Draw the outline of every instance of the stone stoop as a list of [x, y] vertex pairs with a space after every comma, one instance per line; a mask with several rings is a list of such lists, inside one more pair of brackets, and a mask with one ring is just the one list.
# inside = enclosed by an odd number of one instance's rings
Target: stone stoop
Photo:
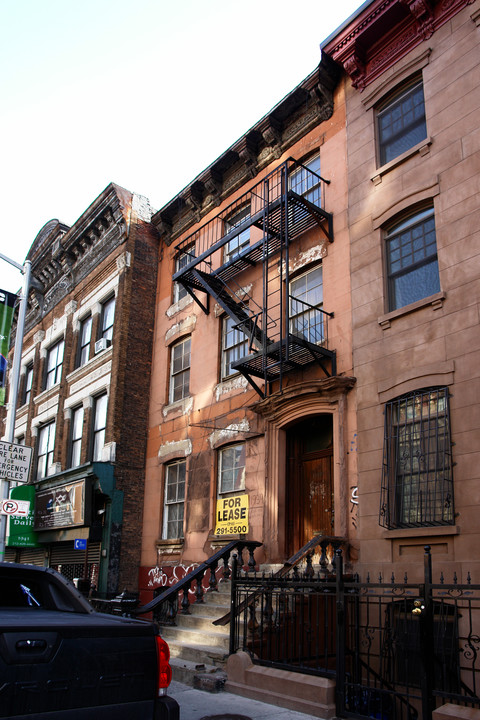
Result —
[[221, 580], [218, 584], [218, 590], [206, 591], [203, 604], [191, 603], [189, 610], [190, 614], [185, 615], [178, 611], [175, 621], [177, 626], [161, 626], [159, 631], [170, 647], [170, 664], [172, 668], [174, 680], [195, 687], [212, 692], [222, 691], [227, 677], [224, 670], [229, 650], [229, 625], [222, 627], [216, 626], [212, 623], [230, 610], [230, 582]]

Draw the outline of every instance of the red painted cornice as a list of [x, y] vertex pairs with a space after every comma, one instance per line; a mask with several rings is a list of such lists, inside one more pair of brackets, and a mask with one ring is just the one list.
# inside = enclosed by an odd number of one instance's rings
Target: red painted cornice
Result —
[[353, 86], [361, 91], [413, 48], [430, 37], [442, 25], [467, 5], [471, 4], [474, 0], [374, 0], [368, 6], [363, 8], [341, 27], [338, 32], [322, 45], [322, 52], [342, 66], [351, 79]]

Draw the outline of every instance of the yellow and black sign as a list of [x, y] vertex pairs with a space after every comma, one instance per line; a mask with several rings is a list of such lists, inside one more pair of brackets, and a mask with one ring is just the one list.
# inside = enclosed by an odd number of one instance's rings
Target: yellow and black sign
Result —
[[248, 534], [248, 518], [249, 498], [246, 494], [232, 497], [218, 499], [217, 504], [215, 530], [215, 535]]

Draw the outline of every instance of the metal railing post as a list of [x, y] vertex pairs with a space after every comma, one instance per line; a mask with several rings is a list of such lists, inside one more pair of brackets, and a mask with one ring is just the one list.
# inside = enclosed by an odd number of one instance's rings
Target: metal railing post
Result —
[[422, 716], [422, 720], [431, 720], [435, 702], [433, 694], [434, 680], [434, 669], [435, 665], [434, 658], [433, 606], [432, 591], [432, 560], [430, 551], [431, 547], [426, 544], [424, 558], [424, 594], [422, 611], [419, 617], [421, 664]]
[[237, 554], [234, 554], [232, 558], [231, 590], [230, 605], [230, 626], [229, 649], [229, 655], [233, 654], [235, 651], [235, 633], [237, 620], [236, 611], [236, 585], [238, 569], [238, 563]]
[[336, 714], [341, 717], [345, 709], [345, 609], [344, 583], [343, 574], [343, 558], [342, 551], [339, 547], [335, 553], [337, 558], [336, 569]]

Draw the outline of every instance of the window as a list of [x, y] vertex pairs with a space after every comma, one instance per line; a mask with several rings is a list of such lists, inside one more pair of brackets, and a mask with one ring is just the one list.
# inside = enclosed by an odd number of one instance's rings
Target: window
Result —
[[115, 313], [115, 297], [113, 297], [108, 300], [102, 305], [101, 324], [101, 332], [100, 337], [111, 342], [113, 335], [113, 328]]
[[245, 489], [245, 443], [229, 446], [219, 451], [218, 464], [218, 490], [219, 494], [235, 492], [240, 491]]
[[163, 521], [163, 528], [162, 539], [174, 539], [183, 538], [184, 534], [183, 529], [184, 505], [185, 495], [186, 461], [177, 461], [166, 466], [165, 475], [165, 491]]
[[23, 397], [23, 404], [27, 404], [30, 402], [32, 386], [33, 382], [33, 362], [26, 367], [25, 378], [24, 390]]
[[190, 351], [191, 341], [189, 337], [172, 347], [171, 352], [170, 390], [170, 402], [175, 402], [188, 397], [189, 393], [190, 365]]
[[289, 178], [289, 188], [298, 195], [300, 195], [318, 207], [321, 207], [321, 189], [320, 166], [320, 155], [317, 154], [296, 169], [291, 172]]
[[94, 399], [93, 426], [92, 462], [102, 461], [102, 451], [105, 444], [105, 439], [107, 416], [108, 397], [106, 393], [99, 396]]
[[55, 428], [56, 430], [55, 420], [39, 428], [38, 443], [37, 470], [36, 479], [40, 480], [46, 477], [51, 473], [50, 469], [53, 464], [53, 458], [55, 438]]
[[417, 391], [388, 403], [385, 412], [385, 432], [380, 525], [391, 528], [452, 524], [454, 519], [452, 463], [447, 387]]
[[90, 346], [92, 326], [92, 317], [90, 315], [81, 321], [79, 336], [79, 347], [77, 367], [81, 367], [88, 362], [90, 354]]
[[[193, 245], [175, 259], [175, 273], [176, 273], [183, 269], [195, 256]], [[174, 282], [174, 297], [173, 299], [174, 303], [178, 303], [181, 300], [188, 295], [188, 293], [184, 286], [177, 282]]]
[[64, 340], [62, 339], [49, 349], [47, 355], [47, 368], [45, 389], [48, 389], [60, 382], [62, 374], [62, 369], [64, 353]]
[[81, 463], [81, 453], [83, 429], [83, 425], [84, 413], [83, 406], [75, 408], [72, 412], [71, 425], [70, 463], [70, 467], [78, 467]]
[[323, 303], [323, 276], [322, 265], [289, 282], [290, 284], [290, 333], [299, 336], [312, 343], [316, 344], [324, 341], [324, 319], [321, 310]]
[[[239, 255], [245, 248], [249, 246], [250, 240], [250, 224], [244, 230], [239, 229], [238, 233], [227, 242], [224, 248], [224, 263], [226, 263]], [[245, 224], [250, 218], [250, 211], [249, 207], [245, 207], [225, 221], [225, 234], [228, 234]]]
[[377, 123], [380, 161], [380, 165], [384, 165], [422, 141], [427, 136], [423, 88], [422, 80], [416, 79], [389, 98], [377, 111]]
[[392, 226], [385, 232], [388, 284], [389, 306], [390, 311], [394, 310], [429, 296], [440, 291], [434, 215], [433, 208], [428, 208], [414, 214]]
[[228, 316], [223, 319], [222, 328], [222, 380], [238, 372], [233, 370], [231, 366], [232, 362], [248, 355], [248, 338], [243, 332], [236, 327], [236, 322]]

